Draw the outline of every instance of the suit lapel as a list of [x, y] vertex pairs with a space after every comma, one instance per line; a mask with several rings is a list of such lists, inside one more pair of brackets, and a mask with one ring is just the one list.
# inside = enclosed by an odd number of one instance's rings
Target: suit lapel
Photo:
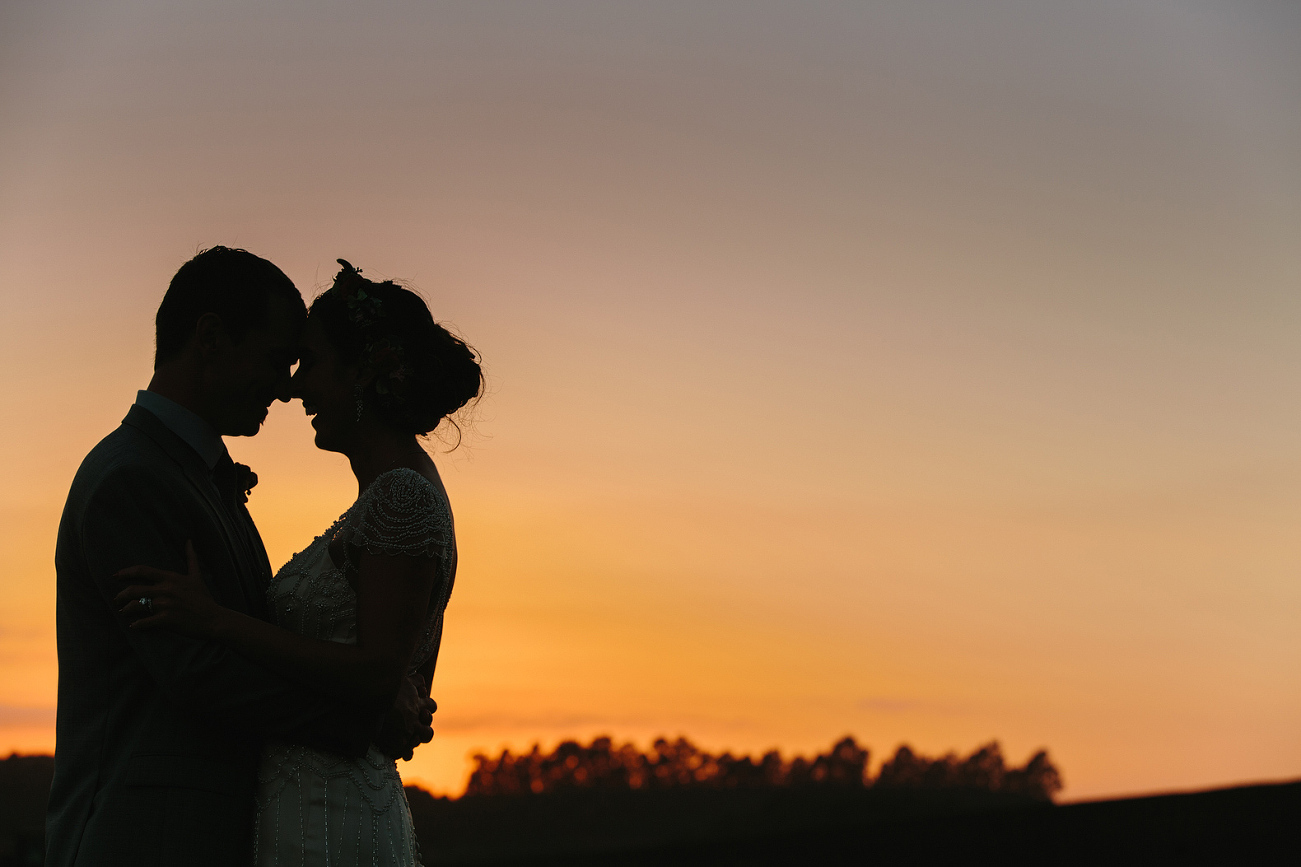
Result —
[[220, 528], [222, 536], [235, 564], [244, 610], [252, 615], [265, 619], [266, 608], [261, 576], [263, 568], [245, 540], [246, 536], [234, 522], [239, 519], [226, 507], [208, 469], [194, 450], [172, 432], [154, 415], [141, 407], [133, 405], [123, 423], [138, 429], [156, 443], [180, 468], [187, 479], [204, 500], [215, 525]]
[[233, 511], [232, 519], [236, 524], [237, 535], [246, 554], [249, 566], [248, 576], [254, 579], [253, 586], [254, 595], [259, 601], [258, 611], [262, 611], [261, 602], [265, 597], [265, 591], [272, 577], [268, 558], [256, 527], [245, 505], [231, 501], [227, 512]]
[[258, 568], [258, 573], [260, 577], [260, 588], [263, 593], [273, 577], [268, 556], [256, 525], [247, 509], [247, 505], [239, 504], [238, 509], [243, 523], [247, 531], [247, 537], [252, 549], [253, 558]]

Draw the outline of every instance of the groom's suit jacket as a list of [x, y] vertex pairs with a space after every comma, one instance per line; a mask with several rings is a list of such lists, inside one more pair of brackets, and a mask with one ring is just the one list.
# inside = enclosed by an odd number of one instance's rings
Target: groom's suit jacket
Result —
[[336, 752], [361, 754], [374, 730], [374, 716], [294, 685], [221, 646], [164, 629], [129, 631], [111, 601], [122, 585], [112, 575], [136, 563], [185, 572], [185, 540], [193, 540], [210, 590], [220, 604], [267, 620], [265, 589], [271, 572], [262, 543], [241, 502], [221, 492], [198, 454], [154, 415], [137, 404], [120, 427], [89, 452], [72, 484], [60, 525], [56, 553], [59, 674], [55, 771], [47, 817], [47, 865], [235, 865], [249, 862], [257, 763], [262, 740], [269, 735], [304, 742]]

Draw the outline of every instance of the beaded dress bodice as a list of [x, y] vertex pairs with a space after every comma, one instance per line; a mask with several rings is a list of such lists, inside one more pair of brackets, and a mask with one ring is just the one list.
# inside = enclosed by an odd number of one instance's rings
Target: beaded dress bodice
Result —
[[[305, 636], [349, 644], [356, 642], [355, 562], [358, 552], [435, 558], [435, 579], [425, 623], [409, 669], [413, 673], [438, 652], [444, 611], [454, 583], [456, 555], [452, 516], [444, 490], [413, 470], [403, 468], [380, 475], [359, 497], [355, 503], [323, 534], [281, 568], [268, 587], [267, 596], [277, 625]], [[301, 744], [269, 743], [264, 749], [258, 780], [257, 864], [347, 864], [402, 865], [419, 864], [419, 855], [396, 763], [372, 746], [365, 758], [351, 759], [323, 753]]]
[[340, 566], [334, 563], [330, 552], [348, 555], [358, 551], [388, 555], [426, 556], [437, 558], [436, 575], [427, 622], [413, 657], [411, 672], [427, 662], [441, 636], [442, 614], [453, 587], [456, 558], [452, 516], [444, 493], [416, 471], [403, 468], [380, 475], [333, 525], [281, 568], [269, 585], [267, 598], [278, 625], [302, 635], [350, 644], [356, 642], [356, 597], [350, 579], [355, 568], [349, 555]]

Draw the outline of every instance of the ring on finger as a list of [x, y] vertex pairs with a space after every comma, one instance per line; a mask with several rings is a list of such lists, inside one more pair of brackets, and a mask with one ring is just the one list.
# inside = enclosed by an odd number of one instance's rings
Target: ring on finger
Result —
[[148, 596], [142, 596], [139, 600], [140, 605], [144, 609], [146, 613], [151, 614], [153, 613], [153, 607], [152, 598]]

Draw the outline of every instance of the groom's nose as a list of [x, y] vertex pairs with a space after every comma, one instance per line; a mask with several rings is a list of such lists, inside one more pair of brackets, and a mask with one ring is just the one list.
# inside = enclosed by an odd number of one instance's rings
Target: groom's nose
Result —
[[299, 386], [300, 380], [299, 372], [296, 368], [289, 380], [289, 386], [286, 393], [289, 397], [279, 398], [285, 400], [301, 397], [301, 390]]

